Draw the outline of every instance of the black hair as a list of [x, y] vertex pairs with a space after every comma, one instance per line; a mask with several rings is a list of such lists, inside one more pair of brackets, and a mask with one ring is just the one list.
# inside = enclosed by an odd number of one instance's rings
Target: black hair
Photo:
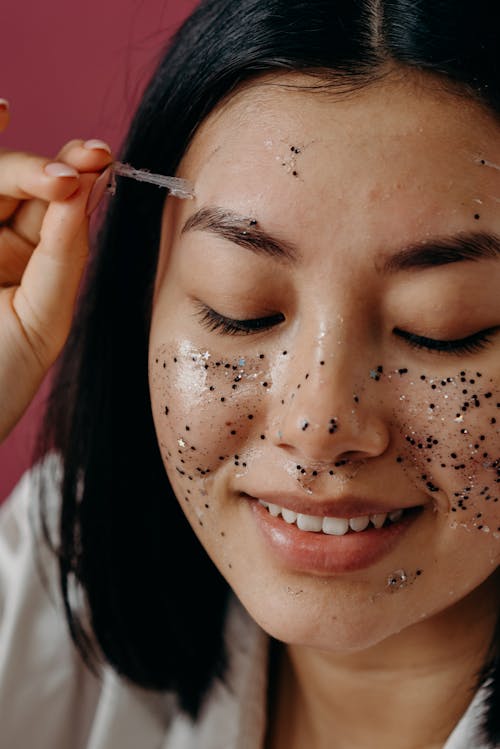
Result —
[[[63, 457], [62, 505], [57, 549], [62, 590], [71, 634], [90, 666], [103, 657], [124, 677], [145, 688], [175, 691], [182, 708], [195, 718], [213, 679], [224, 675], [225, 661], [222, 634], [229, 588], [198, 542], [177, 502], [165, 472], [153, 424], [148, 383], [148, 341], [153, 290], [165, 193], [151, 186], [122, 179], [94, 247], [70, 337], [58, 361], [42, 429], [38, 456], [53, 448]], [[498, 8], [489, 0], [205, 0], [171, 39], [138, 108], [119, 158], [141, 168], [172, 176], [200, 124], [217, 106], [243, 84], [259, 76], [300, 71], [310, 77], [312, 87], [327, 88], [336, 96], [349, 95], [384, 78], [390, 69], [430, 75], [429, 79], [456, 95], [477, 101], [495, 118], [500, 118], [500, 46], [498, 42]], [[498, 655], [499, 630], [481, 678], [491, 680], [486, 728], [491, 742], [500, 742], [500, 675]], [[72, 602], [71, 587], [75, 579], [86, 593], [91, 624], [87, 626]]]

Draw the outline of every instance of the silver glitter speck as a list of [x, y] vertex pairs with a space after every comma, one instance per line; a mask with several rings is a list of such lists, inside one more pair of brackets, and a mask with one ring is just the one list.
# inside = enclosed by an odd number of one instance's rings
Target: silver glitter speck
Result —
[[396, 590], [404, 587], [407, 583], [407, 576], [406, 572], [402, 569], [398, 569], [390, 574], [387, 578], [386, 583], [388, 589], [392, 590]]

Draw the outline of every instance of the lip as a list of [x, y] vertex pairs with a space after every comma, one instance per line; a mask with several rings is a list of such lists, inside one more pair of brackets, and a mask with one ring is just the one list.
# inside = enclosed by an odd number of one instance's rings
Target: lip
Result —
[[324, 516], [348, 519], [365, 515], [387, 513], [402, 509], [407, 509], [424, 504], [422, 500], [413, 502], [413, 504], [404, 504], [379, 500], [369, 500], [365, 498], [352, 496], [346, 496], [332, 500], [309, 500], [301, 496], [274, 492], [260, 493], [255, 496], [242, 492], [241, 496], [251, 499], [260, 499], [266, 502], [281, 506], [299, 513], [317, 516]]
[[[321, 533], [305, 532], [298, 529], [295, 524], [288, 524], [280, 517], [275, 518], [256, 500], [247, 496], [253, 518], [259, 531], [274, 557], [291, 570], [319, 575], [332, 575], [357, 571], [369, 567], [387, 556], [401, 541], [421, 515], [424, 508], [420, 506], [410, 510], [397, 522], [381, 529], [372, 528], [358, 533], [354, 532], [341, 536], [328, 535]], [[356, 506], [356, 514], [349, 517], [357, 516], [360, 505]]]

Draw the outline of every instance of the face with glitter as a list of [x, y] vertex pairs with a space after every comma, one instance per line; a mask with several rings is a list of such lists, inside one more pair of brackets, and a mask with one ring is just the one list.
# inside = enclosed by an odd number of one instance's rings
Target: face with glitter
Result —
[[500, 542], [500, 143], [498, 123], [476, 105], [437, 90], [433, 79], [381, 83], [347, 98], [255, 82], [213, 113], [198, 131], [178, 173], [196, 183], [195, 201], [166, 200], [150, 337], [150, 389], [158, 442], [172, 487], [201, 543], [256, 621], [279, 640], [330, 650], [352, 651], [373, 645], [411, 626], [497, 601]]

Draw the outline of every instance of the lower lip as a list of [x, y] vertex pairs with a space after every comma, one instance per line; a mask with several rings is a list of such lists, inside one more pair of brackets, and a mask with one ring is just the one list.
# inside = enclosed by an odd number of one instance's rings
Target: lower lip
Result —
[[276, 557], [283, 563], [294, 570], [316, 574], [336, 574], [357, 571], [368, 567], [382, 559], [394, 549], [420, 515], [423, 508], [415, 508], [405, 514], [400, 521], [379, 529], [371, 528], [361, 532], [350, 532], [342, 536], [329, 535], [321, 533], [300, 531], [295, 524], [288, 524], [280, 517], [274, 517], [256, 500], [251, 500], [250, 504], [257, 526]]

